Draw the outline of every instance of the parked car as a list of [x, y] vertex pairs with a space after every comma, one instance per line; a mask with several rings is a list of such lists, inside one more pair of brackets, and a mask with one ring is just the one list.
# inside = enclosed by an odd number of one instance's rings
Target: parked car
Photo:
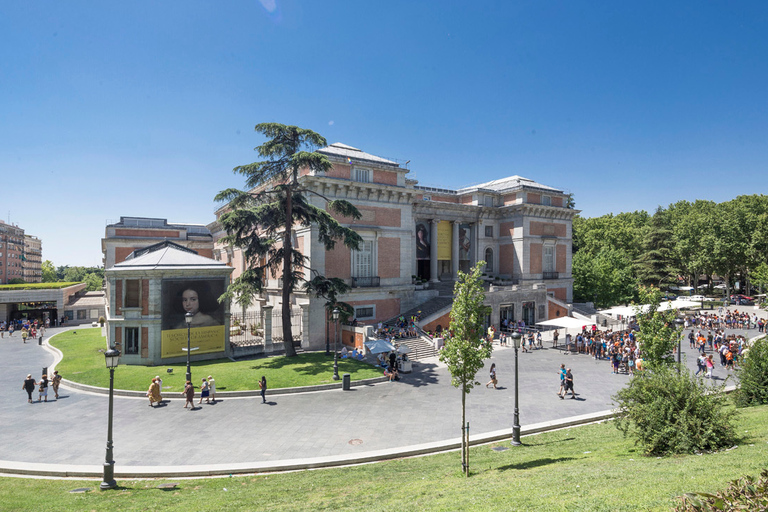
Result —
[[754, 301], [746, 297], [741, 297], [743, 298], [738, 298], [733, 301], [734, 305], [754, 305]]
[[664, 294], [661, 298], [661, 300], [675, 300], [678, 298], [677, 296], [673, 294], [667, 293], [668, 294]]
[[734, 301], [743, 299], [749, 301], [753, 301], [752, 297], [741, 294], [735, 294], [730, 296], [730, 300]]
[[701, 302], [708, 300], [702, 295], [691, 295], [689, 298], [690, 301]]

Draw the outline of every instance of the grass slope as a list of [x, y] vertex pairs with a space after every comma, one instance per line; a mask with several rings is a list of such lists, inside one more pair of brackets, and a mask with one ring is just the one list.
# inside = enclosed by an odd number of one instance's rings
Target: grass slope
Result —
[[[306, 386], [333, 383], [333, 358], [321, 353], [304, 353], [292, 358], [280, 356], [233, 362], [227, 359], [193, 362], [191, 370], [196, 387], [202, 378], [212, 374], [216, 382], [217, 391], [258, 390], [257, 381], [265, 375], [270, 389]], [[53, 337], [49, 343], [63, 352], [64, 359], [55, 367], [65, 379], [84, 384], [102, 387], [109, 387], [109, 373], [106, 369], [104, 359], [105, 341], [100, 328], [87, 328], [66, 331]], [[182, 391], [186, 369], [186, 363], [158, 366], [120, 365], [115, 372], [115, 388], [120, 389], [146, 391], [154, 376], [160, 375], [163, 381], [163, 392]], [[360, 361], [345, 359], [339, 359], [339, 374], [350, 373], [353, 381], [382, 376], [382, 370]], [[173, 373], [167, 373], [166, 368], [173, 368]]]
[[[103, 492], [97, 491], [99, 482], [0, 478], [0, 510], [186, 510], [226, 511], [245, 510], [291, 511], [298, 510], [384, 511], [399, 510], [480, 511], [610, 511], [669, 510], [675, 505], [675, 497], [689, 491], [712, 491], [725, 487], [728, 481], [745, 474], [758, 475], [768, 459], [768, 405], [744, 410], [736, 420], [742, 438], [737, 448], [712, 454], [662, 458], [646, 458], [609, 423], [580, 427], [523, 438], [524, 446], [501, 452], [491, 450], [492, 446], [510, 446], [506, 442], [471, 449], [470, 463], [473, 475], [468, 479], [461, 476], [459, 452], [385, 462], [354, 467], [253, 476], [194, 480], [169, 480], [119, 481], [119, 490]], [[169, 481], [179, 483], [176, 489], [167, 491], [157, 489], [158, 484]], [[69, 490], [86, 486], [94, 491], [84, 494], [68, 494]]]

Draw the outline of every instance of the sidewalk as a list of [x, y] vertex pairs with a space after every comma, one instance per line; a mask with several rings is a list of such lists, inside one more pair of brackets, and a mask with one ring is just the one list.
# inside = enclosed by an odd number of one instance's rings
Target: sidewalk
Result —
[[[113, 434], [116, 477], [136, 476], [171, 477], [272, 471], [356, 463], [452, 449], [458, 446], [461, 426], [461, 393], [450, 385], [450, 376], [445, 367], [433, 359], [414, 365], [414, 373], [403, 375], [401, 381], [363, 385], [348, 391], [337, 390], [270, 395], [265, 406], [258, 397], [226, 397], [191, 411], [180, 401], [168, 401], [163, 407], [149, 408], [145, 397], [115, 397]], [[5, 371], [0, 372], [0, 385], [9, 392], [0, 396], [0, 472], [57, 476], [101, 476], [106, 444], [107, 396], [63, 387], [59, 401], [28, 404], [20, 383], [28, 372], [39, 378], [40, 368], [54, 364], [52, 350], [15, 338], [0, 340], [0, 357]], [[629, 376], [612, 374], [608, 362], [581, 355], [565, 356], [545, 341], [545, 349], [519, 354], [520, 414], [522, 433], [605, 417], [613, 405], [610, 397], [627, 382]], [[486, 389], [487, 371], [481, 370], [477, 377], [481, 383], [467, 396], [467, 415], [474, 443], [510, 438], [513, 421], [514, 397], [514, 348], [496, 346], [491, 361], [496, 363], [500, 389]], [[559, 400], [555, 393], [559, 386], [558, 368], [561, 361], [573, 369], [578, 400]], [[688, 368], [695, 368], [695, 353], [683, 345]], [[115, 370], [115, 383], [119, 387], [120, 367]], [[714, 376], [724, 378], [726, 371], [717, 369]]]

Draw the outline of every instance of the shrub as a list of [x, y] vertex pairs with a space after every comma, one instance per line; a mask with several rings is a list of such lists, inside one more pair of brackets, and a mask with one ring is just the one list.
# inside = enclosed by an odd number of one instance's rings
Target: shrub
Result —
[[708, 388], [702, 380], [685, 371], [678, 373], [674, 367], [657, 366], [635, 375], [626, 387], [612, 397], [618, 405], [617, 427], [626, 436], [635, 438], [636, 444], [641, 445], [646, 455], [664, 455], [702, 451], [711, 451], [733, 445], [736, 437], [732, 422], [736, 410], [726, 407], [723, 386]]
[[737, 373], [740, 385], [734, 393], [734, 400], [738, 406], [743, 407], [747, 406], [764, 404], [768, 403], [768, 337], [763, 337], [753, 342], [747, 352]]
[[678, 512], [695, 512], [727, 510], [731, 511], [740, 510], [747, 511], [768, 510], [768, 470], [764, 469], [757, 480], [747, 476], [731, 482], [727, 489], [716, 494], [702, 493], [688, 493], [680, 497], [681, 503], [674, 509]]

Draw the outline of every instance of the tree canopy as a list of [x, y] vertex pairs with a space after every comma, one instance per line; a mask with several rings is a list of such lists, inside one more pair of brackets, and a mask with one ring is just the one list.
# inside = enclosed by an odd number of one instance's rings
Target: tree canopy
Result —
[[748, 195], [721, 203], [701, 200], [676, 202], [665, 208], [659, 207], [652, 216], [643, 211], [589, 218], [576, 217], [573, 222], [573, 261], [574, 295], [576, 301], [594, 301], [599, 308], [639, 298], [640, 286], [666, 287], [676, 284], [684, 284], [698, 288], [701, 276], [706, 278], [710, 286], [714, 274], [724, 278], [728, 293], [737, 280], [744, 291], [749, 292], [750, 283], [766, 285], [761, 266], [768, 264], [768, 195]]
[[[314, 172], [327, 172], [332, 165], [325, 155], [313, 150], [326, 144], [326, 139], [311, 130], [275, 123], [256, 124], [255, 130], [269, 139], [255, 149], [266, 160], [235, 167], [233, 171], [244, 176], [248, 190], [226, 189], [217, 194], [216, 201], [227, 201], [226, 212], [218, 219], [228, 235], [221, 241], [243, 250], [247, 266], [244, 272], [234, 280], [220, 300], [237, 300], [241, 305], [250, 303], [255, 294], [263, 291], [267, 278], [281, 275], [282, 320], [283, 338], [286, 355], [295, 355], [291, 322], [291, 296], [299, 282], [305, 281], [306, 257], [294, 248], [295, 227], [311, 227], [326, 250], [332, 250], [338, 240], [351, 249], [356, 249], [363, 240], [355, 231], [339, 224], [329, 212], [355, 219], [360, 218], [360, 212], [350, 203], [343, 200], [329, 200], [302, 186], [299, 181], [300, 172], [304, 169]], [[324, 208], [317, 207], [308, 199], [311, 193], [324, 200]]]

